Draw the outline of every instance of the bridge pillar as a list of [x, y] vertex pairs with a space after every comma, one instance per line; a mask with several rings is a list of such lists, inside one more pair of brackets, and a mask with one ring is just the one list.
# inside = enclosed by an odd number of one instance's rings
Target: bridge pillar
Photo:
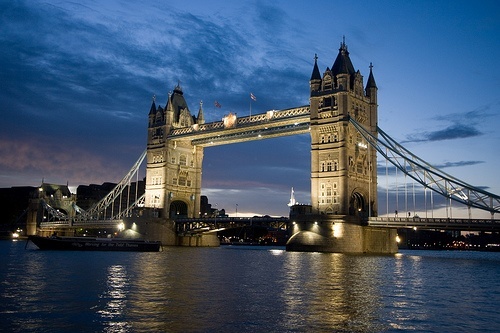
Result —
[[170, 95], [164, 108], [156, 105], [154, 99], [150, 109], [149, 116], [145, 197], [145, 207], [150, 208], [159, 212], [158, 217], [165, 219], [174, 219], [178, 217], [198, 217], [200, 212], [201, 183], [202, 171], [203, 147], [192, 144], [190, 138], [172, 138], [168, 135], [175, 129], [188, 129], [195, 128], [204, 123], [203, 109], [201, 102], [197, 117], [192, 116], [183, 95], [182, 88], [178, 84]]
[[287, 251], [313, 252], [321, 252], [383, 254], [389, 254], [396, 253], [398, 249], [396, 239], [396, 229], [393, 229], [360, 225], [358, 219], [346, 216], [306, 215], [290, 217], [290, 223], [289, 230], [291, 230], [292, 235], [286, 245]]
[[27, 213], [26, 228], [27, 235], [36, 235], [37, 233], [37, 225], [39, 222], [38, 216], [39, 216], [40, 203], [40, 199], [36, 198], [30, 198], [29, 203], [28, 209]]
[[346, 44], [342, 42], [336, 59], [331, 68], [327, 68], [322, 77], [319, 71], [316, 57], [310, 82], [310, 123], [311, 145], [311, 206], [308, 212], [297, 213], [292, 210], [290, 220], [296, 223], [291, 226], [292, 234], [286, 249], [298, 251], [351, 252], [361, 253], [370, 252], [395, 253], [395, 231], [386, 230], [364, 226], [362, 222], [368, 217], [377, 215], [377, 185], [376, 152], [348, 120], [352, 117], [374, 135], [377, 136], [377, 89], [371, 67], [366, 87], [363, 86], [363, 77], [358, 69], [356, 72], [350, 59]]

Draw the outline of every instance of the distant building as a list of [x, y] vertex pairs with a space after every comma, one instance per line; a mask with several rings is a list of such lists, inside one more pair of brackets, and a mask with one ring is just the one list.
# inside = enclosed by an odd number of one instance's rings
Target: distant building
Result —
[[30, 195], [37, 190], [37, 187], [25, 186], [23, 187], [0, 188], [0, 224], [3, 226], [20, 226], [25, 227], [26, 221], [26, 209], [27, 211]]

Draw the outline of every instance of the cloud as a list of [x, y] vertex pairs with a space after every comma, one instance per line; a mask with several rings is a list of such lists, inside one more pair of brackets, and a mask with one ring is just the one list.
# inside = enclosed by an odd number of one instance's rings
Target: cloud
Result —
[[484, 123], [489, 118], [497, 116], [497, 113], [491, 111], [493, 106], [497, 106], [499, 103], [490, 103], [492, 104], [482, 105], [471, 111], [452, 113], [436, 116], [430, 119], [439, 122], [453, 123], [444, 128], [433, 131], [422, 131], [418, 133], [408, 135], [406, 139], [400, 143], [419, 142], [429, 142], [476, 137], [485, 134], [477, 128], [484, 128]]
[[406, 140], [405, 140], [400, 143], [419, 142], [429, 142], [446, 140], [467, 138], [472, 137], [483, 135], [483, 133], [473, 126], [469, 125], [461, 124], [455, 124], [440, 130], [428, 132], [420, 132], [422, 133], [408, 135]]
[[457, 161], [455, 162], [446, 162], [442, 164], [435, 165], [434, 167], [438, 169], [442, 169], [450, 167], [456, 167], [469, 166], [476, 165], [484, 163], [484, 161]]
[[[454, 167], [458, 167], [471, 166], [480, 164], [485, 163], [484, 161], [472, 160], [467, 161], [451, 161], [433, 165], [434, 169], [442, 169]], [[380, 175], [385, 175], [386, 173], [389, 175], [396, 175], [396, 167], [390, 163], [386, 168], [385, 162], [379, 161], [377, 167], [377, 173]], [[398, 174], [403, 172], [398, 169]]]
[[[133, 162], [130, 152], [145, 144], [147, 115], [153, 93], [166, 102], [168, 92], [180, 80], [192, 113], [196, 113], [199, 100], [211, 101], [217, 99], [224, 105], [224, 112], [236, 112], [243, 116], [248, 112], [249, 92], [253, 91], [260, 98], [254, 105], [254, 114], [272, 108], [296, 106], [298, 99], [307, 102], [307, 90], [302, 87], [307, 80], [299, 70], [286, 65], [276, 69], [269, 65], [279, 62], [270, 53], [275, 44], [257, 31], [244, 31], [234, 17], [202, 17], [171, 7], [167, 10], [159, 8], [127, 4], [128, 8], [113, 7], [110, 2], [94, 8], [74, 3], [19, 2], [0, 4], [3, 14], [1, 23], [0, 52], [0, 94], [2, 118], [1, 131], [6, 138], [18, 137], [20, 132], [24, 133], [24, 147], [33, 146], [16, 162], [22, 164], [21, 170], [46, 167], [50, 170], [56, 167], [43, 162], [46, 155], [35, 152], [63, 151], [63, 144], [73, 147], [69, 151], [79, 150], [78, 154], [72, 154], [73, 161], [65, 161], [77, 168], [95, 159], [90, 156], [117, 161]], [[13, 160], [13, 152], [7, 150], [1, 151], [5, 169]], [[206, 110], [206, 121], [220, 120], [222, 114]], [[283, 85], [285, 80], [287, 88], [273, 95], [267, 87]], [[274, 12], [270, 28], [279, 25], [278, 13]], [[298, 88], [304, 91], [304, 96], [289, 92]], [[82, 172], [71, 172], [68, 166], [68, 178]], [[91, 179], [99, 178], [94, 174]]]
[[128, 171], [121, 163], [110, 161], [96, 152], [93, 154], [87, 150], [83, 150], [78, 147], [70, 146], [63, 142], [56, 143], [47, 141], [43, 139], [34, 140], [30, 138], [22, 141], [5, 138], [0, 138], [0, 173], [4, 179], [11, 175], [29, 173], [37, 176], [38, 181], [44, 178], [47, 182], [64, 183], [70, 179], [73, 184], [101, 183], [105, 180], [113, 182], [118, 182]]

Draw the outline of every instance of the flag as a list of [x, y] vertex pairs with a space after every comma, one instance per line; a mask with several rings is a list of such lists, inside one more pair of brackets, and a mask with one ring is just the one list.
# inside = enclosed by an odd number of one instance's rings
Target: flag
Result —
[[214, 102], [215, 107], [220, 108], [221, 108], [221, 104], [217, 101]]
[[256, 101], [257, 100], [255, 95], [252, 93], [250, 93], [250, 98], [254, 101]]

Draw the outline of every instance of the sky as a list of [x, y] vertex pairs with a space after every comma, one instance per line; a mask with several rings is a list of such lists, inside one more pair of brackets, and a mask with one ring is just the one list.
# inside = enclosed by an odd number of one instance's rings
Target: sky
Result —
[[[252, 114], [307, 105], [309, 100], [309, 81], [317, 53], [320, 73], [332, 66], [344, 35], [354, 67], [367, 79], [371, 62], [378, 89], [379, 127], [419, 157], [468, 183], [500, 195], [499, 163], [500, 126], [500, 5], [495, 1], [224, 1], [105, 1], [0, 0], [0, 188], [16, 186], [38, 186], [43, 182], [75, 186], [120, 181], [146, 147], [148, 114], [153, 94], [158, 104], [164, 107], [169, 93], [179, 83], [191, 112], [195, 116], [202, 100], [206, 122], [218, 121], [229, 112], [246, 117], [250, 112], [250, 92], [258, 98], [252, 105]], [[293, 186], [298, 203], [310, 203], [310, 136], [304, 134], [273, 139], [206, 148], [203, 163], [202, 195], [207, 195], [210, 203], [230, 214], [287, 216], [290, 191]], [[385, 197], [405, 181], [379, 174], [379, 211], [394, 211], [394, 199], [386, 210]], [[213, 101], [218, 101], [223, 107], [216, 108]]]

